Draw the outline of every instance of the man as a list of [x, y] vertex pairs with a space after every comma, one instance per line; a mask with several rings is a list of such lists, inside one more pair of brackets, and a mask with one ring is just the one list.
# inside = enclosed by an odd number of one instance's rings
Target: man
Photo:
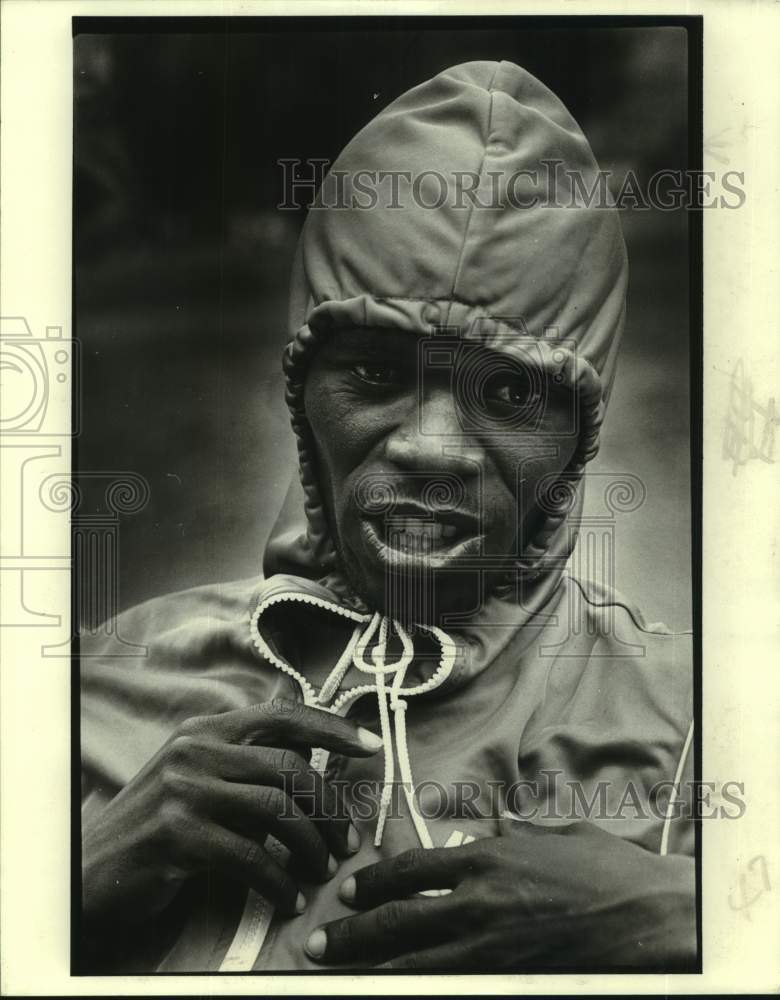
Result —
[[[302, 490], [292, 489], [265, 554], [264, 579], [199, 588], [150, 602], [123, 615], [122, 635], [148, 647], [148, 656], [120, 662], [83, 649], [83, 924], [85, 971], [257, 971], [368, 968], [495, 972], [534, 969], [691, 969], [696, 953], [690, 805], [680, 791], [690, 767], [690, 641], [644, 621], [621, 596], [564, 573], [576, 536], [585, 465], [595, 453], [624, 319], [627, 266], [618, 219], [610, 207], [581, 204], [573, 177], [592, 188], [598, 169], [582, 132], [553, 93], [519, 67], [503, 62], [455, 66], [397, 99], [351, 141], [327, 178], [301, 235], [293, 279], [289, 343], [285, 353], [287, 396], [299, 449]], [[356, 180], [412, 179], [364, 208], [350, 200]], [[439, 198], [442, 175], [458, 197]], [[547, 164], [554, 164], [558, 187], [551, 194]]]

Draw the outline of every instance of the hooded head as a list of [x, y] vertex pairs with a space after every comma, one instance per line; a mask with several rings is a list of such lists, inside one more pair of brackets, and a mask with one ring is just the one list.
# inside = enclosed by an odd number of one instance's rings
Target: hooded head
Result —
[[[266, 572], [284, 571], [319, 580], [342, 598], [374, 608], [381, 600], [353, 569], [370, 551], [358, 552], [347, 527], [362, 516], [391, 518], [400, 496], [400, 516], [440, 514], [449, 532], [457, 524], [464, 476], [484, 485], [484, 456], [527, 444], [509, 458], [516, 463], [514, 486], [502, 471], [519, 511], [514, 535], [491, 579], [494, 593], [518, 595], [523, 584], [550, 593], [574, 544], [584, 467], [597, 451], [599, 430], [615, 371], [616, 355], [624, 321], [628, 264], [616, 210], [599, 198], [598, 168], [586, 138], [557, 97], [530, 74], [510, 63], [474, 62], [448, 69], [396, 99], [352, 139], [331, 169], [306, 220], [297, 251], [291, 291], [289, 340], [284, 357], [288, 402], [298, 443], [305, 526], [292, 493], [266, 552]], [[372, 460], [355, 466], [348, 484], [352, 505], [338, 502], [345, 483], [333, 483], [332, 455], [341, 454], [339, 440], [324, 448], [320, 409], [313, 413], [311, 375], [326, 352], [341, 340], [354, 355], [364, 337], [371, 353], [386, 337], [383, 357], [416, 356], [416, 430], [407, 417], [394, 416], [367, 441]], [[426, 431], [426, 394], [434, 379], [452, 385], [460, 435]], [[438, 450], [442, 462], [413, 461], [398, 443], [414, 448], [413, 437]], [[423, 546], [428, 562], [442, 545], [439, 527]], [[508, 384], [515, 407], [490, 409]], [[479, 504], [475, 486], [465, 502], [471, 515]], [[387, 536], [373, 539], [376, 553], [387, 552]], [[395, 567], [415, 564], [401, 551]], [[473, 545], [460, 553], [477, 556]], [[364, 413], [365, 399], [353, 402]]]

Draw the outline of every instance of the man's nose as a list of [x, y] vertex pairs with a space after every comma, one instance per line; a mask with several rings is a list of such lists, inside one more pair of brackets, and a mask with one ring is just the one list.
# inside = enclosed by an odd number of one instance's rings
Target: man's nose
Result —
[[386, 456], [389, 462], [403, 470], [432, 473], [445, 471], [465, 476], [477, 475], [483, 458], [482, 449], [472, 436], [465, 434], [451, 389], [447, 385], [430, 389], [411, 406], [404, 419], [389, 435], [386, 442]]

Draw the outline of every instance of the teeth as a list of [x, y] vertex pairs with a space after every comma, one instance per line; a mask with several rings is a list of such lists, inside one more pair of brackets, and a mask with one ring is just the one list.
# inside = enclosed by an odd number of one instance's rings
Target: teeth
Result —
[[386, 538], [391, 545], [403, 551], [428, 551], [432, 548], [440, 546], [444, 542], [454, 539], [458, 534], [458, 530], [455, 525], [443, 522], [427, 521], [419, 518], [391, 519], [386, 528]]
[[419, 519], [408, 519], [404, 521], [393, 522], [390, 530], [394, 533], [405, 532], [415, 537], [420, 538], [425, 537], [433, 540], [437, 540], [441, 538], [443, 534], [443, 525], [435, 522], [426, 522]]

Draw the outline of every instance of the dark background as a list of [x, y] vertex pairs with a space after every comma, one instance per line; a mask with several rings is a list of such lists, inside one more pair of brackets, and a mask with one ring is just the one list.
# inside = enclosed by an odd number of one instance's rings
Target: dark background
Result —
[[[76, 336], [82, 341], [82, 432], [78, 440], [78, 469], [140, 472], [150, 482], [150, 503], [121, 523], [120, 606], [195, 584], [256, 574], [263, 546], [295, 466], [278, 371], [284, 341], [288, 274], [303, 212], [276, 210], [283, 197], [280, 158], [334, 158], [357, 130], [403, 91], [451, 65], [474, 59], [508, 59], [525, 67], [558, 94], [584, 129], [602, 169], [613, 170], [615, 191], [629, 167], [645, 182], [656, 169], [686, 169], [688, 147], [687, 32], [681, 27], [603, 27], [583, 17], [575, 27], [542, 28], [521, 16], [504, 23], [440, 17], [433, 28], [413, 19], [359, 19], [297, 19], [294, 27], [275, 20], [236, 18], [205, 33], [202, 18], [196, 32], [153, 33], [147, 20], [138, 34], [110, 27], [79, 33], [74, 40], [74, 256]], [[648, 618], [684, 628], [690, 624], [689, 346], [688, 219], [686, 212], [625, 211], [622, 215], [631, 268], [627, 330], [596, 471], [634, 473], [647, 485], [647, 500], [640, 509], [617, 520], [617, 585], [639, 603]]]

